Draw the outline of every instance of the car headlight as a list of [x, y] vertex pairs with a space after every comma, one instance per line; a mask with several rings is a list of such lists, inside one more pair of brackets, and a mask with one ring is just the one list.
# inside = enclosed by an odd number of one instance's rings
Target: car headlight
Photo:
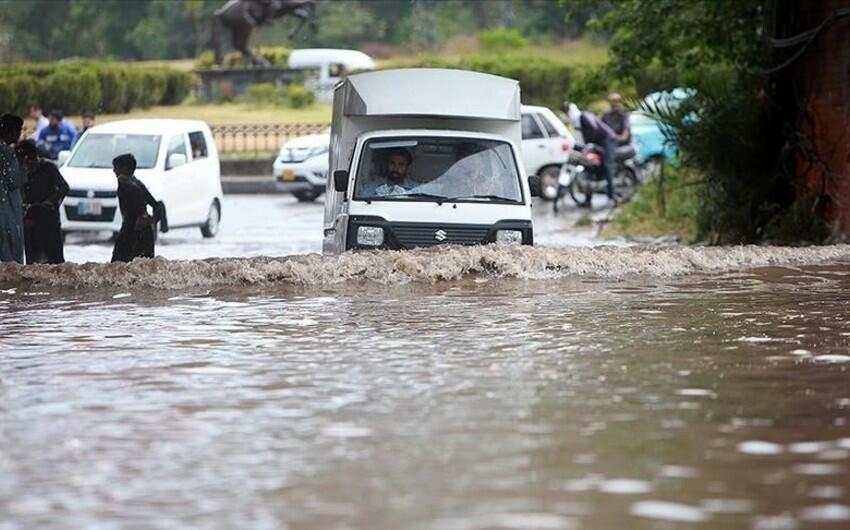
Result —
[[364, 226], [359, 226], [357, 232], [357, 236], [356, 240], [358, 245], [376, 247], [381, 245], [384, 240], [384, 231], [382, 227]]
[[308, 158], [316, 157], [317, 156], [328, 153], [329, 149], [329, 146], [317, 146], [319, 147], [314, 147], [309, 153]]
[[518, 230], [498, 230], [496, 233], [496, 243], [499, 244], [507, 245], [522, 244], [522, 231]]

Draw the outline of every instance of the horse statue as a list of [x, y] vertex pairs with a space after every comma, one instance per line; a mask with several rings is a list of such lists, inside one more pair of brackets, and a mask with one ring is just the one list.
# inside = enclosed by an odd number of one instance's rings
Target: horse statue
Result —
[[254, 28], [271, 23], [275, 20], [287, 16], [293, 16], [301, 20], [295, 29], [289, 33], [288, 38], [293, 39], [309, 21], [312, 31], [316, 31], [316, 0], [229, 0], [214, 13], [211, 39], [214, 50], [216, 64], [222, 65], [224, 56], [221, 40], [219, 33], [221, 27], [229, 29], [231, 33], [233, 47], [249, 58], [252, 64], [263, 66], [270, 65], [266, 59], [255, 54], [248, 46], [248, 41]]

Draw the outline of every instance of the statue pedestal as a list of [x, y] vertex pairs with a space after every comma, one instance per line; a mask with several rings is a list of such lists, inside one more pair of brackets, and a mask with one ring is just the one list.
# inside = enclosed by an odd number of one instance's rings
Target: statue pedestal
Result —
[[211, 101], [223, 99], [231, 99], [245, 92], [250, 85], [261, 83], [272, 83], [276, 85], [283, 86], [293, 83], [303, 84], [312, 78], [318, 78], [319, 69], [295, 69], [278, 66], [253, 66], [249, 67], [208, 68], [194, 70], [201, 80], [201, 87], [197, 97], [202, 101]]

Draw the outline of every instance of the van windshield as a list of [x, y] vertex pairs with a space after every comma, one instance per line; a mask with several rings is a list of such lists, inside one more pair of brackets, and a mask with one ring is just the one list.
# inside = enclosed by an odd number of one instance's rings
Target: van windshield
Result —
[[354, 200], [395, 200], [497, 202], [522, 203], [522, 197], [519, 176], [510, 145], [502, 141], [462, 138], [426, 137], [415, 138], [375, 139], [368, 141], [363, 150], [356, 179]]
[[82, 139], [68, 165], [72, 167], [93, 168], [112, 168], [112, 161], [116, 156], [130, 152], [136, 159], [138, 169], [149, 169], [155, 167], [161, 139], [161, 135], [115, 134], [90, 133]]

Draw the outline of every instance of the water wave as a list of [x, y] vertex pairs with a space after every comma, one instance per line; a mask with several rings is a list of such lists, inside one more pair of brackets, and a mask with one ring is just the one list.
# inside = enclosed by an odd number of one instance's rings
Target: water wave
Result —
[[131, 263], [99, 263], [23, 266], [12, 263], [0, 264], [0, 284], [30, 284], [77, 288], [116, 287], [150, 287], [162, 289], [180, 289], [189, 287], [286, 283], [308, 285], [325, 285], [354, 280], [366, 280], [385, 284], [450, 281], [472, 275], [529, 279], [569, 276], [620, 278], [632, 276], [668, 277], [699, 273], [716, 273], [768, 266], [806, 265], [850, 260], [850, 245], [803, 247], [736, 246], [732, 247], [609, 247], [571, 248], [482, 246], [478, 247], [439, 247], [410, 251], [381, 251], [352, 253], [331, 257], [314, 254], [283, 257], [221, 258], [198, 260], [138, 259]]

